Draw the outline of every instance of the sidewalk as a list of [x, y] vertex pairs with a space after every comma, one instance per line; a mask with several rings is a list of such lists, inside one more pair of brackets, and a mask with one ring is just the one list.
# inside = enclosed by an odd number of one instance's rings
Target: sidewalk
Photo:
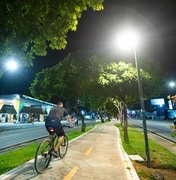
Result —
[[10, 179], [19, 180], [28, 179], [43, 180], [47, 179], [72, 180], [105, 180], [109, 179], [114, 180], [137, 180], [139, 179], [126, 153], [122, 149], [120, 137], [118, 129], [114, 127], [113, 122], [109, 123], [106, 123], [98, 126], [91, 131], [84, 135], [70, 142], [68, 152], [65, 158], [61, 160], [59, 159], [53, 159], [48, 169], [42, 174], [37, 174], [33, 166], [33, 159], [26, 164], [7, 173], [0, 176], [0, 179]]

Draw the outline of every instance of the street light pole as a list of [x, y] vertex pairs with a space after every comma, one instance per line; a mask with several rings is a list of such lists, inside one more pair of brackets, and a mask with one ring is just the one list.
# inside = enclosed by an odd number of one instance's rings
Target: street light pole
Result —
[[136, 49], [134, 43], [133, 45], [133, 50], [135, 61], [137, 72], [138, 83], [139, 93], [140, 102], [142, 114], [143, 126], [144, 135], [145, 143], [145, 149], [147, 161], [147, 167], [150, 167], [150, 156], [149, 147], [148, 140], [147, 127], [145, 115], [145, 108], [143, 96], [142, 82], [141, 81], [140, 68], [138, 64], [138, 62], [136, 54]]
[[139, 90], [139, 94], [141, 109], [142, 113], [143, 127], [144, 135], [145, 145], [145, 149], [147, 161], [147, 167], [151, 166], [150, 165], [150, 159], [149, 146], [148, 141], [147, 128], [145, 116], [145, 109], [143, 97], [142, 80], [141, 82], [140, 68], [138, 64], [138, 62], [136, 54], [136, 44], [137, 44], [139, 39], [136, 33], [133, 31], [129, 29], [125, 29], [127, 30], [122, 31], [117, 38], [118, 38], [118, 45], [121, 47], [123, 47], [123, 49], [132, 48], [133, 50], [135, 61], [137, 72], [138, 86]]

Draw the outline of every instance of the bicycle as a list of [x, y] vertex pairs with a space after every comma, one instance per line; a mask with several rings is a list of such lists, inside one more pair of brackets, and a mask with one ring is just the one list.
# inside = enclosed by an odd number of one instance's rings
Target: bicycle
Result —
[[[50, 133], [49, 137], [43, 140], [39, 145], [36, 151], [35, 155], [34, 166], [36, 171], [40, 174], [44, 172], [49, 165], [52, 158], [52, 156], [63, 159], [65, 156], [67, 152], [68, 148], [68, 137], [65, 133], [63, 140], [59, 149], [58, 154], [55, 153], [55, 149], [54, 148], [57, 142], [57, 136], [53, 128], [49, 128]], [[70, 129], [70, 126], [63, 126], [65, 127], [69, 127]]]

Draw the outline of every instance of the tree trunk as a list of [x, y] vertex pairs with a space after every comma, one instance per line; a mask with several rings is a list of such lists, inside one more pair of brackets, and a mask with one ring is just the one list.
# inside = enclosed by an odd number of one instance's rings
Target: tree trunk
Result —
[[[78, 109], [77, 105], [74, 109], [75, 112], [78, 117], [79, 120], [80, 119], [82, 123], [81, 132], [85, 132], [86, 126], [86, 124], [84, 120], [85, 120], [83, 115], [82, 115]], [[78, 126], [78, 119], [77, 121], [76, 123]]]
[[108, 118], [109, 123], [111, 120], [110, 114], [107, 114]]
[[85, 132], [86, 126], [86, 124], [84, 120], [84, 117], [81, 113], [80, 118], [82, 122], [81, 132]]
[[100, 117], [102, 123], [104, 123], [104, 121], [101, 111], [97, 112], [99, 113]]
[[120, 115], [121, 118], [120, 119], [121, 125], [124, 131], [124, 109], [122, 109], [121, 112], [121, 117]]
[[123, 127], [123, 103], [120, 101], [116, 101], [114, 105], [117, 107], [118, 114], [118, 118], [120, 121], [121, 126]]
[[119, 113], [117, 113], [117, 120], [119, 120]]
[[124, 138], [125, 142], [129, 142], [128, 131], [128, 125], [127, 112], [127, 108], [125, 104], [124, 109]]
[[115, 99], [111, 99], [116, 107], [117, 107], [118, 111], [119, 119], [120, 119], [120, 123], [124, 131], [124, 138], [125, 142], [128, 142], [129, 141], [128, 132], [128, 126], [127, 111], [127, 105], [123, 102], [125, 101], [117, 99], [113, 98]]

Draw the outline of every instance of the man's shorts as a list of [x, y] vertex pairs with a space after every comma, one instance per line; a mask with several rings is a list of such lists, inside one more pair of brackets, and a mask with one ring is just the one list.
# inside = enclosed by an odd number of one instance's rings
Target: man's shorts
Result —
[[65, 134], [63, 127], [60, 120], [51, 120], [49, 121], [45, 121], [45, 126], [48, 132], [50, 133], [49, 128], [53, 128], [55, 131], [58, 137], [64, 136]]

